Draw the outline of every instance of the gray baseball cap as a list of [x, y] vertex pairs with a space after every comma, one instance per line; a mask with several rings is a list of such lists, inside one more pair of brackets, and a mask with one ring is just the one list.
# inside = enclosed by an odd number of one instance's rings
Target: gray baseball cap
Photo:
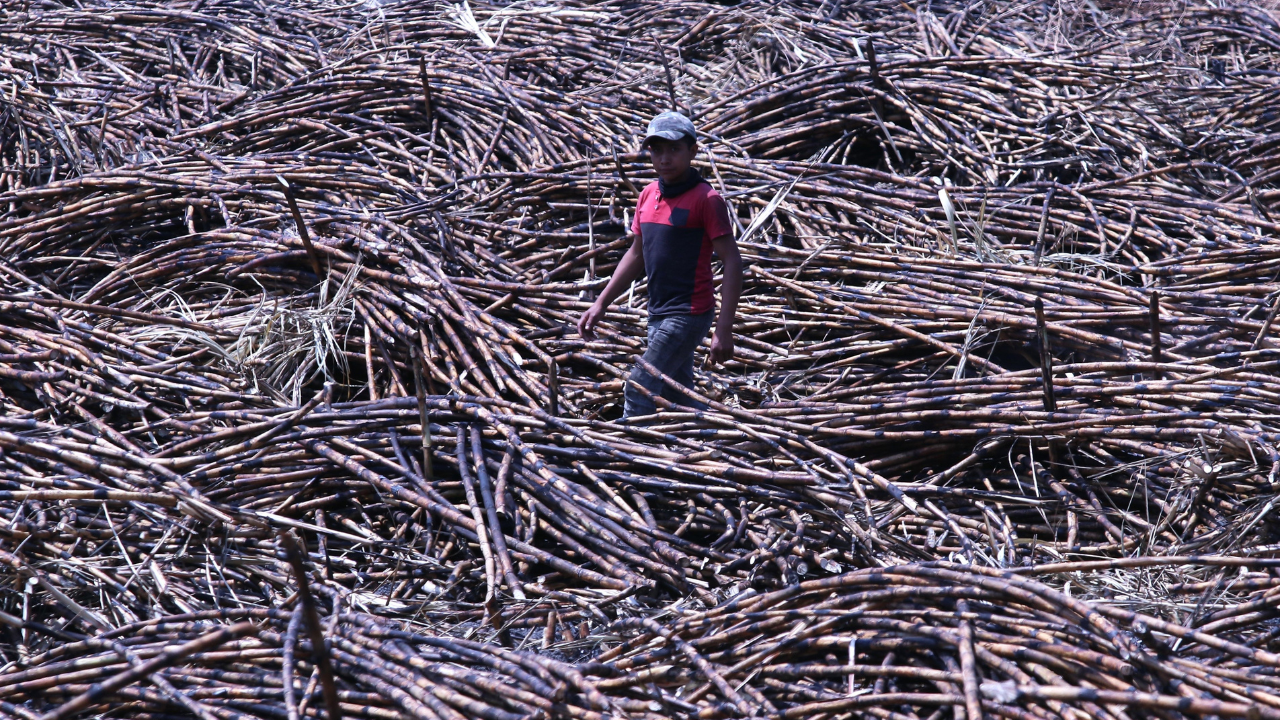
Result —
[[661, 138], [673, 141], [677, 141], [685, 137], [695, 141], [697, 137], [693, 123], [683, 114], [672, 111], [668, 111], [659, 114], [652, 119], [648, 125], [645, 138], [641, 147], [646, 148], [653, 138]]

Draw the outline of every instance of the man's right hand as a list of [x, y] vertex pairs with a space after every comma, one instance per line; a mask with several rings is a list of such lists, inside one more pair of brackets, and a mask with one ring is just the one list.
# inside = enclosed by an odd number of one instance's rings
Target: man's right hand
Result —
[[595, 327], [605, 314], [605, 308], [598, 302], [594, 302], [591, 307], [580, 316], [577, 325], [580, 335], [586, 340], [591, 341], [595, 339]]
[[577, 325], [579, 333], [586, 341], [595, 340], [595, 328], [599, 321], [604, 318], [608, 307], [622, 294], [623, 290], [633, 283], [644, 271], [642, 242], [641, 235], [633, 234], [632, 244], [624, 254], [617, 268], [603, 290], [589, 309], [580, 316]]

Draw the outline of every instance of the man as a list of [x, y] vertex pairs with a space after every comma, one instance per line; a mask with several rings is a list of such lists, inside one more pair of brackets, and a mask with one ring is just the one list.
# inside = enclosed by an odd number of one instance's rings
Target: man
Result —
[[[648, 185], [640, 195], [631, 229], [633, 240], [603, 292], [579, 320], [578, 328], [584, 339], [593, 340], [595, 327], [608, 308], [644, 272], [648, 277], [648, 343], [644, 360], [685, 387], [693, 387], [693, 355], [716, 318], [711, 263], [713, 250], [723, 263], [722, 299], [710, 352], [711, 361], [723, 364], [734, 356], [732, 328], [742, 284], [741, 256], [732, 236], [727, 205], [691, 165], [698, 149], [695, 128], [690, 120], [677, 112], [663, 112], [650, 121], [642, 147], [647, 150], [659, 180]], [[637, 364], [629, 378], [652, 393], [677, 404], [699, 406], [683, 392], [671, 387]], [[654, 401], [628, 382], [625, 392], [624, 418], [649, 415], [656, 411]]]

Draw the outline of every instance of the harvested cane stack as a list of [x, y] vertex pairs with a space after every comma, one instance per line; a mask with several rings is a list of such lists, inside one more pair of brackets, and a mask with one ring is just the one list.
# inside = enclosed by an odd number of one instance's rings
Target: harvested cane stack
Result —
[[[1276, 490], [1280, 477], [1279, 114], [1280, 14], [1260, 6], [848, 2], [475, 5], [196, 2], [11, 6], [0, 10], [0, 579], [0, 717], [400, 718], [653, 717], [1102, 718], [1280, 715]], [[647, 287], [638, 281], [587, 344], [574, 326], [621, 259], [638, 190], [653, 177], [636, 135], [652, 114], [676, 107], [704, 130], [698, 167], [730, 204], [747, 269], [733, 362], [696, 371], [703, 412], [666, 405], [656, 417], [620, 420], [622, 392], [642, 342]]]

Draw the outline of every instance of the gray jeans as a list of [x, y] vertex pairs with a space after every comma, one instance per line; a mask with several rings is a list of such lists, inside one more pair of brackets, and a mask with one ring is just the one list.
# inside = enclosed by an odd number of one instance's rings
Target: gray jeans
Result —
[[[706, 336], [714, 321], [715, 309], [701, 315], [673, 315], [650, 319], [648, 326], [648, 346], [642, 358], [661, 372], [686, 387], [693, 387], [693, 364], [694, 352]], [[703, 409], [706, 405], [694, 401], [683, 392], [668, 385], [637, 364], [632, 370], [629, 378], [656, 395], [677, 404]], [[654, 402], [628, 383], [625, 390], [624, 417], [648, 415], [657, 411]]]

